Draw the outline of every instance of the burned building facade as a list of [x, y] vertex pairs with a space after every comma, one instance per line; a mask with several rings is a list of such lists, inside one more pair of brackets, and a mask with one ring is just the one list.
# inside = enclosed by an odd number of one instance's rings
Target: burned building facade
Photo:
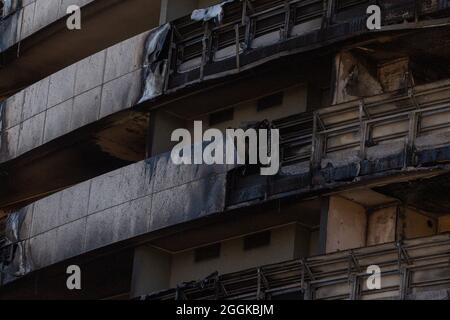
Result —
[[[95, 0], [91, 1], [5, 0], [0, 25], [0, 182], [0, 299], [8, 299], [313, 299], [448, 299], [450, 287], [450, 166], [450, 0], [236, 0], [232, 1], [196, 0]], [[258, 166], [207, 164], [176, 165], [171, 158], [173, 131], [180, 128], [194, 132], [194, 121], [201, 121], [206, 129], [246, 128], [262, 124], [278, 130], [280, 169], [275, 176], [261, 176]], [[81, 7], [81, 30], [67, 30], [67, 6]], [[81, 269], [81, 290], [67, 289], [67, 267], [75, 265]], [[381, 10], [381, 29], [367, 29], [367, 8], [376, 4]], [[381, 287], [368, 287], [369, 267], [380, 268]]]

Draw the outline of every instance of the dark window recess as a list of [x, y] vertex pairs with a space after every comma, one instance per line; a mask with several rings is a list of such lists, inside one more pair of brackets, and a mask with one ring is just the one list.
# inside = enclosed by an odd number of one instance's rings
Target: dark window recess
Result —
[[4, 15], [4, 1], [0, 0], [0, 20], [4, 17], [5, 13]]
[[233, 120], [234, 113], [234, 109], [233, 108], [229, 108], [231, 109], [228, 109], [217, 112], [210, 114], [209, 119], [209, 125], [211, 126], [227, 121]]
[[270, 245], [271, 237], [271, 232], [269, 231], [265, 231], [258, 233], [254, 234], [244, 237], [244, 249], [245, 251], [250, 250], [261, 247]]
[[267, 96], [258, 100], [257, 105], [257, 111], [261, 111], [272, 107], [278, 106], [283, 104], [284, 93], [282, 92], [278, 92], [280, 93], [273, 94], [269, 96]]
[[207, 260], [214, 259], [220, 257], [221, 243], [211, 245], [195, 249], [195, 262], [199, 262]]

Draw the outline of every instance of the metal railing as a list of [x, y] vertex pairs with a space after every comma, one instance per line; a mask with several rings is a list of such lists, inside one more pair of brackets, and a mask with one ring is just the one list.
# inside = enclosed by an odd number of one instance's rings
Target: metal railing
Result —
[[[450, 131], [450, 85], [447, 80], [439, 84], [422, 86], [421, 88], [409, 88], [406, 93], [394, 95], [386, 94], [318, 110], [314, 114], [311, 153], [311, 165], [318, 165], [322, 159], [335, 152], [341, 152], [347, 150], [353, 150], [360, 159], [366, 159], [368, 148], [375, 146], [395, 142], [403, 143], [405, 150], [412, 152], [417, 149], [417, 139], [424, 136]], [[429, 143], [434, 147], [443, 142], [436, 141]]]
[[[184, 283], [175, 288], [151, 294], [141, 298], [162, 300], [173, 299], [185, 300], [220, 299], [260, 299], [293, 298], [310, 300], [329, 299], [379, 299], [388, 298], [407, 299], [420, 292], [450, 288], [450, 238], [448, 233], [436, 236], [410, 240], [345, 251], [314, 257], [273, 264], [222, 275], [215, 273], [203, 280]], [[367, 287], [367, 279], [372, 274], [367, 272], [367, 267], [373, 265], [380, 267], [381, 289], [372, 290]]]
[[[223, 4], [224, 15], [221, 23], [217, 23], [213, 20], [207, 21], [193, 21], [189, 15], [174, 21], [168, 60], [169, 76], [174, 75], [188, 71], [197, 70], [198, 79], [192, 79], [187, 81], [203, 80], [205, 76], [205, 66], [215, 62], [229, 59], [234, 60], [233, 70], [240, 70], [242, 62], [240, 56], [245, 53], [256, 49], [255, 39], [260, 39], [271, 34], [276, 38], [270, 41], [277, 43], [300, 36], [319, 31], [324, 41], [335, 36], [332, 31], [328, 35], [327, 30], [343, 23], [350, 23], [351, 27], [346, 32], [351, 33], [365, 30], [366, 9], [369, 4], [378, 4], [383, 8], [383, 25], [399, 23], [406, 21], [417, 21], [448, 12], [450, 2], [446, 0], [435, 0], [429, 1], [419, 0], [273, 0], [244, 0]], [[301, 27], [299, 32], [293, 32], [297, 26]], [[169, 86], [170, 81], [166, 81], [166, 90]]]
[[[418, 87], [410, 87], [395, 93], [384, 94], [340, 104], [310, 112], [295, 115], [273, 121], [274, 127], [280, 129], [280, 156], [283, 165], [301, 162], [309, 162], [311, 167], [320, 167], [321, 161], [340, 152], [353, 152], [354, 156], [361, 160], [367, 159], [368, 153], [372, 147], [389, 145], [391, 143], [398, 143], [403, 145], [403, 151], [410, 153], [412, 159], [416, 150], [426, 148], [426, 144], [417, 145], [417, 139], [441, 133], [450, 132], [450, 81], [446, 80], [439, 82], [425, 85]], [[448, 139], [434, 140], [429, 141], [429, 149], [446, 145], [450, 145], [450, 135]], [[414, 164], [405, 160], [405, 166]]]

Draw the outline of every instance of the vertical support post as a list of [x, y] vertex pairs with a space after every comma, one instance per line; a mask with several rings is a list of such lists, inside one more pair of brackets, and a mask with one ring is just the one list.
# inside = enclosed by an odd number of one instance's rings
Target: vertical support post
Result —
[[247, 1], [249, 0], [243, 0], [242, 3], [242, 9], [241, 24], [243, 27], [246, 23], [247, 11], [247, 5], [248, 7]]
[[260, 300], [261, 294], [261, 271], [259, 267], [257, 270], [257, 285], [256, 300]]
[[242, 20], [244, 25], [245, 25], [245, 41], [244, 39], [245, 50], [246, 50], [251, 47], [252, 35], [252, 22], [248, 15], [248, 9], [252, 10], [251, 3], [247, 0], [245, 0], [244, 3], [245, 12], [243, 12]]
[[317, 126], [317, 122], [318, 122], [316, 113], [314, 111], [313, 116], [313, 121], [312, 136], [311, 140], [312, 140], [311, 150], [310, 167], [312, 169], [314, 168], [315, 162], [316, 161], [315, 156], [317, 146], [316, 145]]
[[313, 300], [313, 290], [310, 282], [308, 282], [310, 281], [306, 282], [306, 287], [304, 296], [304, 300]]
[[405, 168], [409, 166], [414, 164], [414, 158], [415, 142], [417, 134], [417, 113], [413, 111], [409, 115], [409, 124], [407, 141], [406, 145], [405, 160]]
[[171, 32], [169, 47], [168, 60], [167, 60], [165, 76], [163, 90], [164, 93], [168, 89], [169, 79], [172, 73], [172, 68], [173, 62], [172, 64], [173, 55], [174, 57], [173, 52], [176, 48], [175, 44], [174, 43], [174, 37], [175, 31], [174, 33], [173, 27], [170, 32]]
[[239, 28], [239, 24], [236, 24], [235, 27], [235, 40], [236, 58], [236, 67], [239, 73], [240, 69], [240, 41]]
[[335, 1], [333, 0], [325, 0], [324, 3], [324, 9], [325, 13], [324, 18], [322, 24], [322, 29], [326, 29], [327, 28], [332, 24], [332, 20], [335, 6]]
[[288, 0], [285, 0], [284, 8], [285, 14], [285, 19], [283, 29], [284, 27], [284, 29], [281, 36], [282, 39], [285, 40], [290, 36], [291, 30], [291, 11], [290, 4]]
[[209, 35], [209, 24], [210, 23], [206, 22], [204, 24], [204, 32], [202, 40], [202, 56], [200, 70], [200, 80], [202, 81], [204, 77], [204, 67], [206, 63], [206, 60], [208, 48], [207, 43], [208, 45]]
[[350, 300], [359, 300], [359, 287], [360, 289], [359, 283], [359, 279], [358, 275], [354, 274], [351, 274], [349, 280], [350, 278]]
[[400, 270], [400, 279], [399, 298], [400, 300], [404, 300], [407, 298], [409, 283], [409, 271], [407, 267], [401, 267]]
[[404, 225], [405, 209], [403, 204], [401, 204], [397, 206], [396, 215], [396, 224], [395, 241], [398, 243], [404, 240]]
[[359, 107], [359, 113], [360, 133], [360, 156], [361, 160], [365, 160], [366, 156], [366, 149], [367, 129], [367, 123], [363, 118], [365, 112], [364, 111], [364, 106], [362, 101], [361, 100]]
[[419, 19], [419, 5], [418, 0], [415, 0], [414, 7], [414, 17], [415, 23], [418, 23]]

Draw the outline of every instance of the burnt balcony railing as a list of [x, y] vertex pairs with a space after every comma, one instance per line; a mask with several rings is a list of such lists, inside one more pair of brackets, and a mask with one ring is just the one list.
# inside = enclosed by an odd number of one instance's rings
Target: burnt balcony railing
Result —
[[[386, 94], [381, 95], [320, 109], [312, 113], [305, 113], [273, 121], [274, 126], [280, 130], [281, 158], [284, 165], [299, 162], [309, 162], [312, 167], [320, 166], [323, 159], [331, 159], [340, 153], [345, 154], [349, 161], [371, 157], [371, 150], [375, 148], [382, 148], [394, 144], [399, 145], [402, 150], [411, 153], [409, 161], [405, 159], [405, 165], [414, 165], [414, 152], [428, 147], [436, 148], [446, 144], [450, 144], [450, 136], [446, 138], [445, 133], [450, 132], [450, 81], [443, 81], [439, 83], [425, 85], [392, 95]], [[442, 137], [439, 139], [431, 139], [427, 137]]]
[[[371, 4], [378, 4], [382, 9], [382, 22], [384, 26], [407, 21], [412, 22], [447, 15], [450, 4], [449, 0], [287, 0], [236, 0], [223, 5], [223, 18], [204, 21], [194, 21], [189, 15], [172, 22], [171, 44], [168, 57], [169, 77], [165, 89], [174, 89], [186, 84], [217, 76], [225, 72], [238, 71], [260, 60], [266, 60], [277, 53], [328, 40], [338, 39], [344, 36], [366, 31], [367, 7]], [[253, 54], [262, 48], [266, 48], [264, 54]], [[271, 46], [276, 46], [271, 50], [267, 50]]]
[[[352, 300], [371, 299], [422, 299], [429, 292], [439, 293], [439, 289], [445, 291], [450, 287], [450, 274], [449, 257], [450, 239], [448, 233], [436, 236], [410, 240], [400, 243], [391, 243], [346, 251], [320, 256], [274, 264], [222, 275], [216, 273], [201, 281], [186, 282], [175, 288], [143, 296], [141, 299], [158, 300], [249, 299], [265, 300], [276, 299], [321, 300], [348, 299]], [[369, 275], [366, 268], [375, 264], [381, 268], [382, 289], [370, 290], [366, 285]]]

